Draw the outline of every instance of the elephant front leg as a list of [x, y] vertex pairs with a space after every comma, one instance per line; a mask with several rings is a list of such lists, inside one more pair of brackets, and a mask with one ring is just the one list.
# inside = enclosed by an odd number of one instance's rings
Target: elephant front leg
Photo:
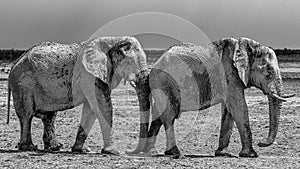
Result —
[[250, 128], [249, 120], [248, 115], [248, 113], [244, 113], [247, 114], [247, 117], [243, 117], [244, 119], [245, 120], [240, 120], [240, 118], [236, 117], [233, 118], [239, 120], [235, 120], [240, 136], [242, 145], [242, 149], [240, 153], [239, 154], [240, 157], [259, 157], [253, 148], [252, 143], [252, 134]]
[[96, 89], [95, 94], [97, 95], [95, 96], [97, 101], [92, 104], [91, 106], [93, 111], [95, 112], [101, 128], [103, 139], [103, 143], [104, 143], [103, 147], [101, 151], [102, 154], [119, 155], [119, 153], [113, 144], [112, 133], [113, 116], [112, 118], [113, 112], [112, 103], [110, 93], [111, 90], [106, 86], [103, 86], [98, 88], [99, 90]]
[[234, 89], [236, 90], [230, 92], [232, 95], [229, 96], [228, 104], [226, 104], [227, 107], [231, 113], [234, 120], [237, 126], [240, 136], [242, 145], [242, 149], [240, 153], [239, 154], [240, 157], [258, 157], [257, 153], [254, 150], [252, 144], [252, 134], [250, 128], [249, 118], [248, 114], [248, 110], [244, 95], [244, 92], [241, 88], [239, 93], [239, 89]]
[[225, 156], [230, 154], [222, 152], [224, 149], [228, 147], [230, 141], [230, 137], [232, 133], [233, 124], [233, 120], [232, 116], [226, 107], [227, 106], [223, 103], [222, 102], [221, 108], [222, 114], [221, 123], [221, 127], [219, 140], [219, 144], [218, 148], [215, 152], [215, 156]]
[[81, 153], [83, 152], [87, 152], [91, 151], [87, 148], [84, 151], [83, 146], [94, 123], [96, 119], [97, 118], [95, 114], [91, 109], [90, 105], [86, 102], [83, 106], [82, 115], [80, 125], [78, 129], [78, 130], [75, 143], [72, 148], [72, 152], [77, 152]]
[[55, 120], [57, 112], [44, 112], [45, 116], [42, 117], [42, 121], [44, 126], [43, 140], [44, 144], [44, 149], [50, 151], [56, 151], [61, 150], [59, 149], [63, 146], [58, 140], [57, 142], [55, 131]]
[[111, 101], [106, 104], [103, 104], [103, 106], [99, 106], [100, 110], [100, 112], [96, 114], [101, 128], [102, 133], [103, 141], [104, 144], [102, 149], [101, 152], [103, 154], [119, 155], [119, 153], [116, 148], [113, 144], [112, 133], [112, 127], [113, 119], [112, 115], [113, 113]]
[[[86, 98], [89, 104], [91, 109], [95, 114], [100, 124], [101, 129], [102, 131], [103, 141], [104, 145], [102, 151], [101, 149], [101, 153], [106, 154], [118, 155], [119, 153], [113, 145], [112, 136], [112, 112], [113, 114], [111, 98], [110, 93], [111, 95], [111, 90], [108, 85], [103, 82], [99, 79], [95, 78], [95, 84], [81, 84], [82, 86], [81, 87], [82, 91]], [[82, 130], [80, 132], [85, 133]]]

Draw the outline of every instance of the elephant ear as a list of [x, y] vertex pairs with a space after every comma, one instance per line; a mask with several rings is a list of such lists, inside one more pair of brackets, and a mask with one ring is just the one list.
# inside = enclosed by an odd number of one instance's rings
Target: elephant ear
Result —
[[247, 42], [246, 42], [239, 40], [242, 43], [237, 43], [235, 46], [233, 57], [234, 66], [237, 68], [239, 77], [243, 82], [246, 88], [248, 86], [250, 71], [249, 58], [247, 50], [247, 48], [243, 48], [242, 46], [246, 45], [247, 47]]
[[94, 77], [101, 79], [103, 82], [108, 83], [109, 83], [109, 73], [110, 73], [109, 69], [110, 65], [110, 61], [107, 55], [106, 55], [110, 48], [108, 44], [104, 42], [98, 42], [97, 44], [93, 43], [89, 44], [83, 49], [82, 58], [82, 63], [87, 72], [91, 73]]

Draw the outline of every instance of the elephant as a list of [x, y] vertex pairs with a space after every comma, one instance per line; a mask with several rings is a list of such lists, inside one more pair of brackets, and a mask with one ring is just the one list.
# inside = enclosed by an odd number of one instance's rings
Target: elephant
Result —
[[[222, 156], [229, 155], [224, 150], [229, 144], [234, 122], [236, 123], [241, 140], [242, 148], [239, 154], [240, 157], [259, 157], [252, 145], [252, 136], [250, 128], [247, 104], [246, 105], [244, 89], [253, 86], [259, 89], [267, 96], [269, 103], [269, 114], [270, 122], [268, 138], [257, 145], [261, 147], [265, 147], [272, 144], [276, 136], [278, 130], [280, 111], [283, 102], [288, 98], [295, 95], [282, 94], [282, 80], [276, 55], [272, 49], [261, 44], [251, 39], [243, 37], [238, 39], [232, 38], [224, 38], [204, 46], [193, 44], [180, 44], [170, 47], [153, 65], [152, 69], [141, 71], [137, 76], [136, 80], [131, 83], [137, 92], [140, 105], [141, 120], [140, 127], [140, 135], [137, 147], [132, 151], [127, 151], [128, 154], [148, 153], [152, 155], [158, 154], [155, 148], [156, 137], [163, 124], [166, 132], [166, 148], [165, 155], [179, 157], [180, 151], [177, 146], [174, 131], [174, 125], [175, 119], [179, 118], [182, 112], [200, 110], [221, 103], [221, 125], [218, 148], [215, 152], [215, 156]], [[152, 114], [152, 120], [149, 128], [149, 119], [150, 109]]]
[[111, 91], [118, 86], [123, 78], [125, 83], [134, 80], [136, 74], [143, 70], [147, 65], [146, 60], [146, 56], [139, 42], [136, 38], [128, 36], [121, 37], [101, 37], [92, 39], [81, 43], [67, 44], [62, 44], [51, 42], [43, 42], [34, 46], [29, 49], [20, 57], [12, 68], [8, 78], [9, 100], [12, 92], [15, 110], [20, 122], [21, 129], [20, 136], [20, 141], [18, 144], [18, 149], [24, 151], [33, 151], [38, 149], [33, 143], [31, 136], [31, 124], [33, 117], [41, 118], [44, 126], [43, 140], [44, 144], [44, 149], [50, 151], [58, 151], [63, 145], [56, 139], [54, 123], [57, 111], [62, 111], [83, 104], [82, 116], [77, 134], [76, 140], [72, 148], [72, 152], [84, 152], [83, 145], [94, 122], [98, 119], [102, 132], [103, 140], [104, 145], [101, 152], [105, 154], [119, 154], [112, 141], [112, 112]]

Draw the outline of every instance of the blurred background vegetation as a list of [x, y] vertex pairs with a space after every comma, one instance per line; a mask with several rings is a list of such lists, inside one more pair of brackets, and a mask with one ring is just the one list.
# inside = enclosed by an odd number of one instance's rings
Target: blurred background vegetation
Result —
[[[279, 62], [300, 62], [300, 49], [289, 49], [286, 48], [282, 49], [274, 49], [275, 52], [278, 58]], [[0, 49], [0, 63], [9, 63], [14, 61], [22, 55], [26, 50], [16, 49]], [[147, 56], [147, 59], [149, 63], [153, 63], [164, 53], [165, 49], [152, 49], [148, 48], [150, 49], [144, 49]]]
[[15, 60], [21, 56], [26, 50], [14, 49], [3, 49], [1, 50], [0, 48], [0, 60], [3, 62], [11, 62]]

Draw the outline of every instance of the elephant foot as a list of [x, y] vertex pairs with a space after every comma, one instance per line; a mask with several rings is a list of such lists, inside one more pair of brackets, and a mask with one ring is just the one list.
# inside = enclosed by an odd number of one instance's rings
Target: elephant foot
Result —
[[180, 155], [180, 151], [176, 145], [175, 146], [168, 150], [164, 152], [166, 156], [171, 156], [175, 158], [178, 158]]
[[55, 140], [56, 141], [53, 141], [49, 143], [44, 143], [44, 150], [49, 151], [59, 151], [60, 149], [63, 145], [63, 144]]
[[80, 146], [74, 145], [71, 150], [72, 153], [87, 153], [91, 152], [90, 148], [88, 147], [82, 148], [84, 147]]
[[112, 146], [109, 147], [103, 148], [102, 147], [101, 154], [114, 155], [119, 155], [120, 153], [116, 150], [117, 149]]
[[16, 147], [19, 149], [17, 150], [24, 151], [37, 151], [38, 150], [37, 146], [32, 143], [18, 143], [18, 145]]
[[222, 156], [222, 157], [226, 156], [224, 157], [235, 157], [235, 156], [229, 153], [225, 152], [224, 153], [224, 149], [217, 149], [215, 152], [215, 156], [218, 157]]
[[133, 150], [126, 150], [125, 153], [129, 155], [131, 155], [143, 153], [147, 153], [150, 149], [149, 150], [148, 146], [142, 145], [144, 146], [139, 145]]
[[158, 154], [158, 152], [154, 146], [153, 148], [141, 149], [137, 149], [137, 148], [134, 150], [127, 150], [125, 153], [128, 155], [143, 155], [153, 157], [153, 156], [157, 156]]
[[271, 145], [272, 143], [273, 145], [273, 140], [270, 141], [268, 140], [260, 142], [257, 144], [259, 147], [266, 147]]
[[125, 153], [129, 155], [131, 155], [138, 154], [143, 152], [143, 149], [135, 148], [137, 149], [131, 150], [126, 150]]
[[258, 157], [258, 154], [252, 149], [245, 149], [243, 150], [239, 153], [240, 158], [241, 157], [254, 158], [256, 158]]
[[151, 157], [156, 156], [158, 155], [158, 152], [156, 148], [154, 147], [149, 149], [145, 152], [149, 155], [147, 156], [153, 156]]

